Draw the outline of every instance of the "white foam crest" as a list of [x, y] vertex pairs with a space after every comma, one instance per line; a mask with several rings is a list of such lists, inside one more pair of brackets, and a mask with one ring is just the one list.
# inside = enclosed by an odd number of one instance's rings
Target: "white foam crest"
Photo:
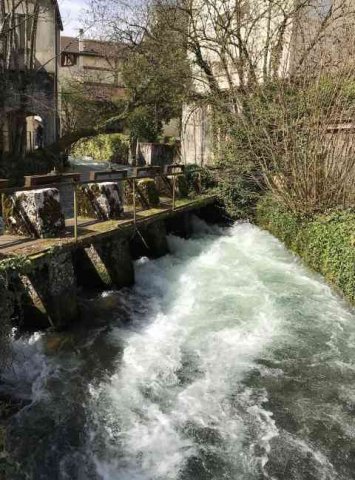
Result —
[[[125, 451], [125, 460], [133, 465], [139, 463], [144, 479], [177, 479], [188, 458], [196, 455], [198, 449], [193, 438], [183, 433], [186, 425], [193, 424], [202, 428], [216, 428], [223, 443], [224, 454], [231, 459], [242, 454], [243, 422], [226, 401], [233, 384], [237, 385], [251, 368], [256, 357], [278, 332], [279, 320], [269, 293], [254, 271], [247, 266], [244, 260], [244, 247], [239, 246], [239, 226], [230, 234], [210, 241], [208, 246], [196, 257], [184, 262], [184, 269], [179, 272], [170, 258], [140, 265], [137, 289], [149, 284], [150, 290], [156, 282], [152, 275], [159, 275], [157, 282], [159, 292], [163, 291], [170, 300], [167, 310], [162, 299], [160, 310], [143, 331], [135, 332], [128, 338], [120, 370], [104, 388], [112, 404], [111, 421], [111, 444], [117, 442]], [[179, 373], [183, 366], [184, 355], [193, 355], [197, 363], [197, 378], [192, 378], [187, 385], [181, 385]], [[104, 459], [98, 462], [98, 472], [110, 480], [117, 478]], [[194, 240], [178, 240], [180, 250], [178, 256], [187, 259], [189, 244]], [[259, 419], [264, 418], [266, 424], [271, 425], [269, 417], [254, 413]], [[267, 443], [272, 436], [265, 433], [262, 442]], [[176, 278], [170, 277], [171, 270], [179, 273]]]
[[3, 371], [1, 376], [2, 384], [2, 390], [13, 395], [18, 398], [35, 401], [47, 395], [44, 385], [46, 379], [49, 375], [51, 368], [43, 351], [42, 336], [39, 332], [27, 337], [22, 337], [12, 341], [11, 347], [12, 352], [10, 365]]

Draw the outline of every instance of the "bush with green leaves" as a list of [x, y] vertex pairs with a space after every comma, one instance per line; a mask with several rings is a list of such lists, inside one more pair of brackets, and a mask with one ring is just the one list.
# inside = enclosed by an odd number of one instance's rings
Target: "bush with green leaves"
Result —
[[263, 192], [262, 186], [262, 182], [259, 183], [257, 179], [260, 174], [257, 169], [249, 168], [246, 164], [244, 167], [240, 164], [239, 168], [229, 169], [223, 169], [217, 173], [218, 183], [216, 192], [225, 210], [229, 217], [236, 220], [241, 219], [247, 219], [252, 220], [255, 215], [255, 211], [257, 203], [260, 199]]
[[289, 249], [300, 256], [307, 265], [323, 275], [328, 282], [338, 288], [348, 300], [355, 304], [355, 209], [331, 211], [327, 213], [304, 216], [298, 215], [287, 210], [270, 196], [266, 196], [257, 206], [257, 223], [283, 241]]
[[129, 129], [131, 138], [133, 139], [137, 139], [144, 142], [157, 142], [159, 136], [162, 130], [162, 122], [156, 118], [156, 114], [153, 108], [148, 107], [144, 106], [138, 106], [129, 116], [127, 122], [127, 128]]
[[128, 163], [129, 151], [129, 138], [125, 135], [117, 133], [111, 134], [103, 134], [90, 138], [83, 139], [77, 142], [72, 148], [71, 153], [74, 157], [78, 157], [89, 156], [93, 158], [97, 161], [107, 161], [126, 164]]
[[[227, 213], [232, 219], [254, 219], [256, 205], [264, 191], [264, 183], [259, 159], [263, 150], [263, 142], [257, 126], [243, 120], [238, 116], [216, 110], [213, 115], [213, 156], [216, 167], [215, 177], [217, 184], [217, 194]], [[251, 108], [247, 104], [245, 108]], [[248, 102], [253, 101], [249, 98]]]
[[188, 193], [199, 193], [205, 191], [205, 190], [214, 188], [216, 185], [214, 177], [212, 171], [206, 167], [202, 167], [196, 164], [186, 165], [184, 173], [186, 178]]

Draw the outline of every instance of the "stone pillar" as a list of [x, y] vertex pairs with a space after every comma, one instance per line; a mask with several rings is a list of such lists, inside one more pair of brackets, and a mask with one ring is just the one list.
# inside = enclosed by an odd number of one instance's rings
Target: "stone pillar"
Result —
[[14, 299], [9, 290], [7, 286], [1, 277], [0, 279], [0, 321], [2, 325], [9, 325], [11, 318], [14, 313], [15, 308]]
[[184, 238], [188, 238], [192, 235], [193, 231], [192, 225], [191, 212], [185, 212], [171, 217], [167, 219], [166, 223], [167, 233], [175, 235]]
[[9, 291], [6, 284], [0, 276], [0, 368], [6, 365], [10, 358], [10, 349], [9, 336], [11, 332], [11, 323], [12, 317], [15, 311], [15, 306], [14, 297]]
[[73, 265], [71, 252], [65, 252], [61, 251], [40, 259], [28, 275], [28, 277], [36, 293], [41, 300], [45, 308], [51, 324], [58, 329], [69, 325], [77, 319], [79, 315], [77, 297], [77, 288]]
[[80, 248], [73, 252], [73, 263], [76, 277], [79, 286], [89, 290], [102, 290], [111, 285], [111, 280], [106, 268], [98, 254], [95, 248], [92, 246], [88, 248]]
[[102, 182], [82, 185], [78, 188], [78, 212], [79, 216], [94, 218], [101, 220], [119, 219], [123, 213], [123, 202], [119, 186], [116, 182]]
[[138, 229], [131, 243], [131, 250], [134, 258], [136, 259], [145, 256], [151, 258], [159, 258], [169, 253], [165, 223], [164, 221], [155, 221], [154, 223]]
[[118, 288], [130, 286], [134, 284], [134, 269], [128, 239], [115, 237], [114, 237], [95, 243], [95, 249], [100, 257], [109, 275], [112, 285]]
[[[144, 209], [155, 208], [159, 207], [160, 203], [159, 193], [156, 184], [155, 179], [151, 178], [144, 178], [136, 181], [136, 206], [140, 205]], [[127, 181], [125, 188], [125, 200], [128, 205], [133, 205], [133, 192], [132, 187]]]

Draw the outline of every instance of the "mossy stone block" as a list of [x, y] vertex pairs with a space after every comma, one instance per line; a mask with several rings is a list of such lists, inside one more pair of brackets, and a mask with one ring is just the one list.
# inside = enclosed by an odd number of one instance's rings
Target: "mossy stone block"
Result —
[[179, 198], [187, 198], [188, 196], [188, 185], [186, 177], [184, 174], [182, 174], [176, 176], [176, 185], [177, 193]]
[[150, 178], [146, 178], [148, 179], [142, 179], [137, 182], [137, 186], [141, 193], [144, 197], [147, 202], [148, 206], [153, 208], [158, 207], [160, 203], [159, 194], [156, 184], [155, 180]]
[[94, 183], [80, 186], [78, 189], [78, 214], [85, 217], [96, 218], [100, 220], [104, 220], [117, 219], [121, 217], [123, 213], [123, 199], [118, 184], [113, 182], [103, 182], [101, 183]]
[[9, 196], [5, 197], [4, 206], [4, 218], [5, 230], [7, 233], [30, 236], [34, 238], [48, 238], [61, 236], [65, 228], [65, 222], [60, 203], [60, 195], [58, 189], [54, 188], [46, 188], [42, 189], [17, 192]]
[[[177, 198], [184, 198], [188, 197], [189, 189], [187, 180], [185, 174], [175, 175], [175, 192]], [[172, 197], [173, 188], [174, 180], [174, 176], [170, 175], [167, 176], [165, 182], [161, 177], [157, 182], [157, 187], [160, 194], [167, 197]]]

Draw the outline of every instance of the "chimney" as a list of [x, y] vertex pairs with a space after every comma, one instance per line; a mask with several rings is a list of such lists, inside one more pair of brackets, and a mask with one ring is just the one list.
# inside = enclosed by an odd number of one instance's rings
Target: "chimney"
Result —
[[85, 50], [84, 37], [84, 31], [83, 29], [79, 29], [79, 34], [78, 38], [79, 42], [79, 53], [84, 51]]

